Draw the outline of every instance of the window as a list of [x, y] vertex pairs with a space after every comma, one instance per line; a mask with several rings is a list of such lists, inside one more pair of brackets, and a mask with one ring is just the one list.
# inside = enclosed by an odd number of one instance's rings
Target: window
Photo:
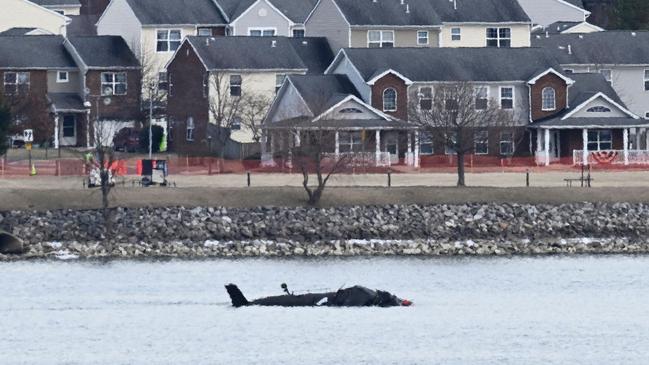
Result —
[[181, 42], [181, 30], [157, 30], [157, 39], [156, 52], [173, 52], [180, 46]]
[[501, 132], [500, 137], [500, 154], [505, 156], [509, 156], [513, 155], [514, 151], [513, 134], [512, 132]]
[[420, 150], [420, 154], [425, 155], [430, 155], [434, 154], [433, 144], [433, 140], [431, 135], [427, 133], [422, 133], [420, 139], [420, 144], [419, 148]]
[[513, 87], [501, 87], [500, 90], [500, 108], [502, 109], [506, 109], [510, 110], [513, 109], [514, 105], [514, 91]]
[[203, 76], [203, 89], [202, 87], [203, 93], [203, 97], [206, 98], [209, 96], [209, 73], [205, 73]]
[[268, 37], [275, 36], [276, 30], [273, 28], [249, 28], [248, 30], [249, 36], [253, 36]]
[[482, 86], [480, 87], [476, 87], [475, 90], [475, 109], [478, 110], [486, 110], [488, 107], [489, 90], [488, 87]]
[[457, 28], [451, 28], [451, 40], [454, 41], [460, 41], [461, 39], [461, 28]]
[[364, 113], [359, 109], [349, 107], [351, 108], [344, 108], [339, 111], [339, 113], [344, 114], [357, 114]]
[[127, 91], [127, 77], [125, 72], [111, 73], [113, 72], [105, 72], [101, 74], [101, 96], [122, 95], [126, 95]]
[[286, 75], [284, 74], [276, 74], [276, 81], [275, 92], [277, 93], [281, 87], [283, 83], [286, 78]]
[[598, 72], [603, 75], [607, 82], [608, 81], [610, 84], [612, 81], [612, 71], [609, 69], [602, 69]]
[[296, 38], [304, 38], [305, 36], [305, 30], [303, 29], [293, 29], [292, 34], [293, 37]]
[[57, 74], [57, 83], [67, 83], [69, 80], [69, 75], [67, 71], [58, 71]]
[[158, 77], [158, 89], [161, 90], [166, 90], [168, 89], [168, 85], [167, 72], [159, 72]]
[[587, 112], [598, 113], [604, 113], [611, 112], [611, 109], [607, 107], [603, 106], [596, 106], [588, 109], [587, 108]]
[[395, 89], [391, 88], [388, 88], [383, 91], [383, 111], [386, 111], [393, 112], [397, 110], [397, 93]]
[[360, 130], [353, 132], [340, 132], [339, 139], [339, 148], [340, 152], [358, 152], [362, 150], [362, 139]]
[[190, 142], [194, 140], [194, 132], [195, 126], [194, 121], [192, 117], [189, 117], [187, 120], [186, 133], [186, 140]]
[[644, 87], [645, 91], [649, 91], [649, 69], [645, 69], [647, 70], [644, 70]]
[[554, 88], [550, 87], [545, 87], [542, 91], [542, 111], [552, 111], [556, 109], [556, 93]]
[[231, 128], [230, 129], [234, 131], [235, 130], [241, 130], [242, 121], [240, 117], [236, 116], [234, 116], [231, 124]]
[[417, 34], [417, 44], [420, 45], [428, 45], [429, 43], [429, 32], [427, 31], [418, 31]]
[[26, 72], [6, 72], [4, 75], [4, 89], [6, 94], [12, 94], [25, 93], [29, 90], [30, 80], [30, 73]]
[[241, 90], [242, 80], [241, 75], [231, 75], [230, 78], [230, 95], [233, 96], [241, 96]]
[[421, 87], [418, 94], [419, 100], [419, 106], [421, 110], [430, 110], [432, 109], [433, 99], [432, 88], [430, 87]]
[[645, 118], [648, 119], [649, 119], [649, 112], [646, 112], [645, 114]]
[[495, 47], [506, 48], [511, 47], [511, 28], [486, 28], [486, 35], [487, 47]]
[[474, 153], [478, 155], [483, 155], [488, 154], [488, 130], [479, 130], [475, 131], [474, 140]]
[[565, 73], [572, 74], [574, 73], [574, 70], [572, 69], [564, 69]]
[[65, 15], [63, 10], [55, 10], [53, 11], [61, 15]]
[[390, 48], [394, 47], [394, 31], [369, 30], [368, 33], [368, 48]]
[[612, 150], [612, 130], [588, 130], [588, 149], [592, 151], [607, 150]]
[[62, 130], [62, 136], [65, 137], [75, 137], [75, 133], [76, 129], [75, 127], [76, 123], [75, 117], [72, 115], [64, 115], [63, 119]]
[[197, 35], [200, 36], [212, 36], [213, 34], [212, 29], [210, 28], [198, 28], [197, 31]]
[[445, 146], [445, 154], [449, 155], [453, 154], [456, 154], [455, 145], [456, 147], [457, 141], [457, 134], [456, 132], [452, 132], [449, 138], [447, 134]]

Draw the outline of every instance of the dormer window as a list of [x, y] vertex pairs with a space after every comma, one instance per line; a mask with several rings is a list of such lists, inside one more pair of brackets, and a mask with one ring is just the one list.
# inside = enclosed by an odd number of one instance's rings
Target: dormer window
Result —
[[369, 30], [368, 33], [368, 48], [390, 48], [394, 47], [394, 32], [385, 30]]
[[417, 34], [417, 44], [420, 45], [428, 45], [429, 43], [429, 32], [427, 31], [418, 31]]
[[157, 33], [156, 52], [173, 52], [180, 46], [181, 42], [181, 30], [177, 29], [170, 30], [158, 30]]
[[451, 40], [454, 41], [460, 41], [461, 39], [461, 28], [457, 27], [453, 28], [451, 28]]
[[556, 93], [554, 88], [550, 87], [547, 87], [542, 90], [542, 111], [551, 111], [556, 110]]
[[611, 109], [604, 106], [597, 106], [587, 109], [587, 112], [596, 113], [606, 113], [611, 112]]
[[492, 47], [507, 48], [511, 47], [511, 28], [486, 28], [486, 43], [487, 47]]
[[359, 114], [363, 113], [360, 109], [356, 108], [344, 108], [340, 110], [339, 113], [344, 114]]
[[397, 93], [395, 89], [393, 88], [388, 88], [383, 91], [383, 111], [388, 112], [393, 112], [397, 110]]

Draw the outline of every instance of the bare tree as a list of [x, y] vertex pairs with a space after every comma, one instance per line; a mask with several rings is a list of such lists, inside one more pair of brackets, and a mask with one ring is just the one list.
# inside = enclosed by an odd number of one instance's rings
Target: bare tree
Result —
[[110, 204], [109, 200], [112, 189], [115, 185], [114, 178], [117, 174], [116, 165], [118, 158], [118, 154], [114, 147], [111, 139], [115, 131], [115, 124], [100, 121], [93, 124], [93, 133], [91, 133], [92, 144], [93, 148], [88, 153], [84, 159], [89, 168], [93, 168], [97, 170], [99, 175], [98, 184], [101, 193], [102, 209], [106, 226], [106, 233], [110, 230], [111, 215], [110, 212]]
[[209, 92], [209, 110], [212, 121], [216, 126], [215, 131], [217, 153], [222, 161], [224, 157], [226, 144], [230, 137], [233, 126], [241, 121], [240, 113], [243, 109], [245, 96], [241, 87], [241, 80], [232, 80], [228, 74], [220, 72], [210, 73]]
[[262, 123], [272, 103], [272, 99], [265, 95], [258, 93], [247, 93], [242, 95], [240, 116], [241, 115], [242, 126], [251, 131], [253, 140], [258, 143], [260, 141], [262, 132]]
[[[431, 138], [435, 141], [441, 142], [444, 148], [457, 155], [457, 171], [458, 177], [457, 186], [465, 186], [465, 155], [475, 151], [476, 146], [488, 143], [488, 134], [505, 130], [515, 133], [513, 112], [514, 108], [514, 102], [512, 98], [510, 110], [501, 109], [496, 101], [488, 99], [484, 90], [469, 83], [461, 82], [440, 85], [436, 87], [434, 95], [420, 95], [416, 98], [412, 98], [409, 107], [410, 121]], [[516, 145], [513, 133], [512, 135], [512, 150]]]

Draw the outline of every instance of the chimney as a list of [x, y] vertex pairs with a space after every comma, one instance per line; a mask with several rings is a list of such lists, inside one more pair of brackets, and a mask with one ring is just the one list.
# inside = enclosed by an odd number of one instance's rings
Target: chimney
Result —
[[409, 4], [406, 4], [406, 13], [409, 14], [410, 13]]
[[570, 43], [567, 47], [568, 51], [568, 54], [571, 55], [572, 55], [572, 49]]
[[277, 42], [276, 40], [272, 40], [271, 43], [271, 47], [274, 48], [276, 47]]
[[583, 34], [579, 34], [578, 38], [579, 36], [579, 39], [583, 39], [583, 37], [584, 39]]

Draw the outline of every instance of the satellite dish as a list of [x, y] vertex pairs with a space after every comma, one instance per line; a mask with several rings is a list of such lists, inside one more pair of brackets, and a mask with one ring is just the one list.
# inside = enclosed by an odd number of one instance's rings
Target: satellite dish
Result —
[[111, 99], [110, 97], [107, 97], [103, 98], [103, 103], [106, 107], [107, 106], [111, 104]]
[[113, 91], [111, 87], [106, 87], [104, 90], [103, 95], [104, 95], [108, 96], [113, 95]]
[[89, 95], [91, 91], [90, 88], [86, 87], [84, 89], [84, 94], [88, 95], [88, 93]]

